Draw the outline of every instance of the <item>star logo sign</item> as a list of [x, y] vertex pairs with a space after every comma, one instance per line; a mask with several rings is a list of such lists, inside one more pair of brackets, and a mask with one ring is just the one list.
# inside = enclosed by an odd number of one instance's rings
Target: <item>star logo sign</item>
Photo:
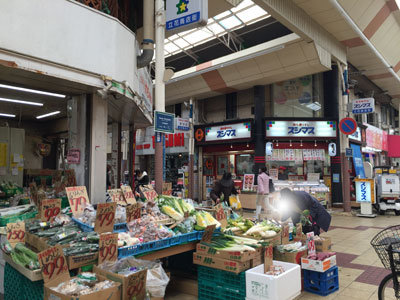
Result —
[[188, 9], [189, 0], [180, 0], [178, 4], [176, 6], [178, 9], [177, 15], [178, 13], [178, 15], [184, 13], [185, 13], [189, 10]]

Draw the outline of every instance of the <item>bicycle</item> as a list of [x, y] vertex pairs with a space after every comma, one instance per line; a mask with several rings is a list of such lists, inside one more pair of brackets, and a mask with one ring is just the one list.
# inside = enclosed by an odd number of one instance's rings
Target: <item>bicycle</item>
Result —
[[384, 277], [379, 286], [378, 291], [378, 300], [393, 299], [400, 299], [400, 285], [399, 281], [400, 275], [400, 225], [396, 225], [387, 228], [378, 233], [371, 241], [371, 244], [385, 268], [391, 271], [391, 273]]

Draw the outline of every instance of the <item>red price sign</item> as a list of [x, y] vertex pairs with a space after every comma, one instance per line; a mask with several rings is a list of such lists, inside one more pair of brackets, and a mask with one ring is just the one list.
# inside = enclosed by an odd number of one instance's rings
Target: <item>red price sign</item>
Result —
[[47, 222], [51, 222], [53, 221], [55, 217], [59, 215], [61, 211], [61, 199], [46, 199], [41, 202], [40, 215], [42, 221]]
[[307, 233], [307, 240], [308, 252], [309, 256], [311, 254], [315, 254], [316, 252], [314, 237], [314, 232], [311, 232]]
[[288, 244], [289, 242], [289, 227], [288, 225], [284, 225], [282, 231], [282, 244]]
[[112, 232], [114, 227], [115, 214], [116, 210], [116, 204], [115, 202], [112, 202], [108, 203], [101, 203], [97, 205], [96, 219], [95, 224], [95, 231], [99, 233], [110, 232]]
[[136, 219], [142, 218], [141, 217], [141, 208], [139, 204], [137, 202], [136, 204], [128, 205], [126, 208], [126, 217], [127, 223], [128, 223]]
[[10, 244], [13, 246], [17, 243], [21, 242], [22, 243], [26, 242], [25, 241], [25, 223], [23, 222], [20, 222], [16, 223], [8, 223], [6, 229], [7, 234], [7, 238]]
[[38, 259], [41, 267], [43, 278], [46, 283], [51, 281], [59, 277], [64, 276], [68, 278], [69, 276], [68, 270], [68, 266], [64, 255], [61, 247], [59, 245], [48, 249], [38, 254]]
[[130, 186], [121, 186], [121, 189], [123, 193], [125, 200], [128, 204], [135, 204], [136, 202], [136, 198], [135, 198], [132, 190]]
[[121, 189], [109, 189], [111, 190], [107, 190], [107, 191], [111, 198], [112, 202], [116, 202], [117, 204], [122, 206], [126, 206], [127, 203], [126, 202], [123, 193]]
[[147, 273], [146, 269], [141, 271], [133, 274], [128, 277], [128, 282], [126, 291], [127, 297], [127, 299], [143, 299], [146, 292], [145, 286], [146, 288], [146, 281]]
[[264, 273], [267, 273], [270, 269], [270, 268], [273, 264], [273, 247], [272, 245], [270, 246], [265, 247], [264, 256]]
[[297, 223], [296, 226], [296, 237], [301, 237], [303, 234], [302, 229], [302, 225], [301, 223]]
[[111, 233], [109, 234], [102, 234], [100, 235], [99, 246], [99, 264], [103, 263], [105, 261], [116, 261], [118, 258], [118, 234], [116, 233]]
[[86, 205], [90, 203], [88, 196], [87, 191], [85, 186], [78, 186], [76, 187], [66, 187], [66, 191], [72, 213], [75, 216], [79, 216], [83, 211], [86, 206]]

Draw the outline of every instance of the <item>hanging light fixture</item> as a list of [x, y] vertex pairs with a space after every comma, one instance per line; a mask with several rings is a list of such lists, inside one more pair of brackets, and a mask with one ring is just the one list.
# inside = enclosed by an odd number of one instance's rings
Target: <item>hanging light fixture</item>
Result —
[[280, 146], [279, 145], [278, 140], [276, 140], [276, 147]]
[[246, 147], [249, 148], [249, 143], [247, 143]]
[[303, 146], [302, 139], [300, 145], [302, 148]]
[[290, 147], [292, 147], [292, 141], [290, 139]]
[[233, 147], [232, 143], [230, 146], [231, 150]]
[[315, 139], [315, 143], [314, 146], [317, 147], [317, 143]]

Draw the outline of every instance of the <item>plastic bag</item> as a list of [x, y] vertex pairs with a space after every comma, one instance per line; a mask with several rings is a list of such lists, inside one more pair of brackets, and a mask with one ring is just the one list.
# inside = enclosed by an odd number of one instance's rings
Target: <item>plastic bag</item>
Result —
[[229, 204], [232, 209], [234, 209], [238, 210], [242, 208], [241, 203], [239, 199], [239, 196], [237, 195], [235, 196], [230, 196], [229, 199]]
[[165, 295], [165, 291], [167, 286], [169, 282], [169, 278], [164, 270], [161, 265], [161, 263], [159, 263], [154, 268], [148, 269], [147, 276], [146, 290], [148, 291], [151, 297], [158, 297], [163, 298]]

